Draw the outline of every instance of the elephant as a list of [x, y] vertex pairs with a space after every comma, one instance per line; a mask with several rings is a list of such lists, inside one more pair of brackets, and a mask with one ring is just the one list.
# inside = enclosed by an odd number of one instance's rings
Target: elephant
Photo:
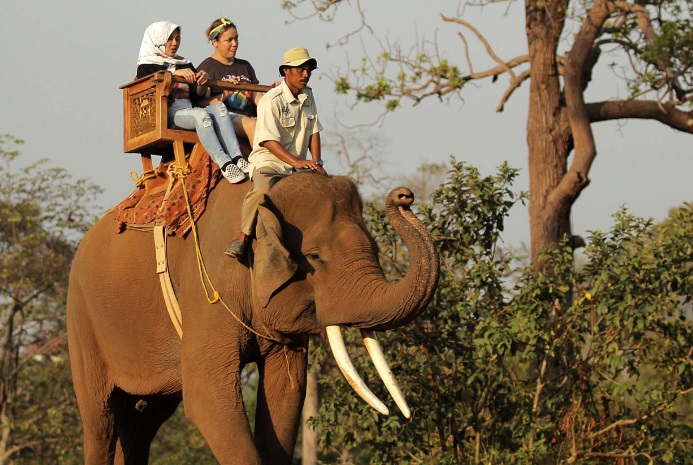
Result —
[[[106, 214], [85, 234], [76, 253], [70, 273], [66, 310], [69, 353], [75, 392], [84, 429], [85, 464], [148, 464], [150, 445], [160, 426], [172, 415], [182, 400], [186, 418], [197, 427], [220, 464], [291, 464], [305, 394], [309, 335], [327, 335], [334, 355], [354, 390], [383, 414], [388, 410], [368, 389], [350, 364], [339, 326], [359, 328], [386, 385], [406, 416], [410, 413], [374, 337], [375, 332], [398, 328], [416, 318], [426, 307], [436, 289], [439, 272], [438, 258], [431, 236], [409, 208], [414, 198], [409, 188], [396, 188], [387, 196], [386, 209], [391, 224], [409, 249], [411, 265], [405, 277], [397, 283], [389, 283], [378, 261], [378, 249], [362, 218], [363, 204], [354, 182], [346, 177], [297, 172], [277, 182], [260, 204], [251, 260], [239, 261], [222, 254], [225, 248], [240, 232], [241, 204], [250, 184], [219, 183], [209, 194], [206, 209], [196, 223], [196, 234], [168, 237], [167, 255], [171, 278], [182, 314], [182, 338], [170, 320], [156, 273], [153, 234], [132, 229], [118, 233], [112, 213]], [[245, 364], [256, 362], [259, 376], [255, 427], [252, 431], [242, 401], [241, 372]], [[210, 281], [228, 307], [210, 303], [209, 288], [202, 285], [198, 251]]]

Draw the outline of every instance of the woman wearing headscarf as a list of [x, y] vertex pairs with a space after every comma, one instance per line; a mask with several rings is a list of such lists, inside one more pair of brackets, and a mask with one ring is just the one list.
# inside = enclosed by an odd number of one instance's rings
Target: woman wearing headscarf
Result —
[[160, 21], [149, 25], [144, 33], [137, 63], [137, 78], [143, 77], [162, 70], [172, 73], [183, 81], [173, 83], [169, 98], [168, 118], [175, 126], [185, 129], [196, 130], [201, 143], [209, 155], [221, 168], [222, 174], [230, 183], [237, 183], [246, 179], [246, 174], [235, 164], [240, 160], [245, 161], [242, 156], [228, 110], [223, 103], [218, 105], [209, 105], [206, 109], [193, 107], [190, 96], [196, 85], [203, 85], [209, 80], [209, 74], [203, 70], [197, 71], [189, 60], [177, 54], [181, 41], [181, 27], [168, 21]]

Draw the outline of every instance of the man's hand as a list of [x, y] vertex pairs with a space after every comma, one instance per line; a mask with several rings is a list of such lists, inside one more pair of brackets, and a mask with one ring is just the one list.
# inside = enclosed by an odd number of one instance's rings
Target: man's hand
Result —
[[264, 147], [282, 161], [288, 164], [297, 170], [307, 169], [325, 175], [327, 175], [326, 171], [313, 160], [301, 160], [289, 152], [276, 140], [271, 140], [260, 143], [260, 146]]
[[327, 174], [323, 167], [317, 164], [317, 162], [312, 160], [298, 160], [298, 158], [293, 166], [296, 170], [303, 169], [309, 169], [320, 174], [327, 175]]

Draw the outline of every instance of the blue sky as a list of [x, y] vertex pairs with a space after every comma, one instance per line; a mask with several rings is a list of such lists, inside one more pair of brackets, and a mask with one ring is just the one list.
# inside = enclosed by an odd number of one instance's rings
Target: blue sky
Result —
[[[382, 110], [376, 105], [359, 105], [351, 110], [351, 99], [335, 95], [327, 73], [357, 62], [364, 47], [374, 51], [374, 37], [352, 38], [347, 48], [325, 47], [359, 24], [353, 11], [343, 10], [333, 24], [316, 20], [289, 22], [290, 16], [281, 9], [281, 0], [261, 0], [240, 3], [121, 0], [117, 2], [10, 0], [4, 4], [0, 18], [0, 53], [2, 57], [0, 131], [27, 141], [20, 149], [27, 160], [44, 158], [106, 188], [101, 203], [107, 209], [129, 194], [133, 187], [128, 172], [141, 169], [138, 155], [122, 153], [122, 95], [118, 87], [133, 78], [141, 36], [148, 23], [164, 19], [182, 25], [182, 45], [179, 52], [197, 64], [212, 53], [212, 47], [205, 40], [204, 29], [221, 14], [237, 23], [241, 40], [238, 56], [252, 62], [262, 83], [275, 81], [282, 52], [293, 46], [305, 46], [317, 59], [320, 65], [311, 82], [326, 129], [334, 127], [333, 114], [350, 123], [368, 122]], [[508, 81], [502, 77], [494, 84], [485, 81], [464, 90], [463, 99], [441, 104], [432, 98], [413, 109], [408, 102], [374, 131], [385, 143], [383, 170], [395, 178], [411, 173], [423, 162], [444, 162], [452, 155], [477, 167], [486, 175], [505, 160], [524, 171], [516, 189], [528, 189], [526, 131], [527, 85], [517, 92], [501, 114], [494, 112]], [[575, 233], [610, 228], [612, 215], [622, 204], [638, 215], [663, 220], [670, 208], [693, 199], [693, 138], [651, 121], [607, 122], [594, 126], [599, 154], [591, 170], [591, 184], [577, 201], [572, 215]], [[449, 1], [407, 2], [391, 0], [361, 1], [376, 37], [412, 47], [418, 38], [439, 38], [441, 52], [465, 71], [466, 65], [457, 27], [442, 23], [440, 14], [455, 15], [458, 3]], [[522, 4], [517, 3], [466, 11], [464, 17], [485, 33], [497, 54], [506, 59], [526, 52]], [[588, 95], [591, 100], [626, 94], [604, 65]], [[514, 244], [529, 240], [527, 209], [517, 208], [511, 214], [505, 241]], [[479, 48], [472, 52], [477, 71], [489, 62]], [[326, 169], [330, 171], [332, 153], [325, 151]], [[383, 194], [400, 183], [393, 181], [391, 186], [383, 186]]]

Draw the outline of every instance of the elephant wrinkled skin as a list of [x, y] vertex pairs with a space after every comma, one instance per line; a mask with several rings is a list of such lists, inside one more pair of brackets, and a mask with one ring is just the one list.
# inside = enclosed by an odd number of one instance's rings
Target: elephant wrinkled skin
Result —
[[[206, 211], [198, 221], [200, 250], [211, 281], [231, 310], [249, 327], [266, 337], [260, 337], [238, 323], [220, 304], [210, 304], [200, 279], [193, 235], [168, 239], [168, 258], [171, 277], [183, 314], [183, 339], [179, 338], [169, 318], [158, 282], [152, 234], [134, 231], [117, 234], [112, 213], [103, 217], [83, 238], [71, 270], [67, 307], [68, 338], [74, 385], [84, 426], [84, 451], [86, 464], [148, 464], [149, 446], [158, 429], [183, 400], [186, 417], [200, 430], [220, 464], [290, 464], [305, 394], [308, 335], [322, 333], [327, 327], [339, 325], [361, 328], [364, 334], [398, 327], [414, 319], [426, 307], [438, 282], [438, 260], [429, 234], [408, 208], [414, 197], [406, 187], [391, 191], [386, 206], [392, 225], [406, 243], [412, 257], [409, 273], [397, 284], [388, 283], [379, 264], [377, 248], [362, 219], [362, 203], [354, 184], [344, 177], [299, 173], [277, 182], [259, 209], [253, 269], [221, 253], [240, 232], [240, 206], [250, 183], [239, 185], [221, 183], [210, 195]], [[253, 436], [243, 405], [240, 375], [245, 363], [257, 362], [259, 379], [255, 432]]]

